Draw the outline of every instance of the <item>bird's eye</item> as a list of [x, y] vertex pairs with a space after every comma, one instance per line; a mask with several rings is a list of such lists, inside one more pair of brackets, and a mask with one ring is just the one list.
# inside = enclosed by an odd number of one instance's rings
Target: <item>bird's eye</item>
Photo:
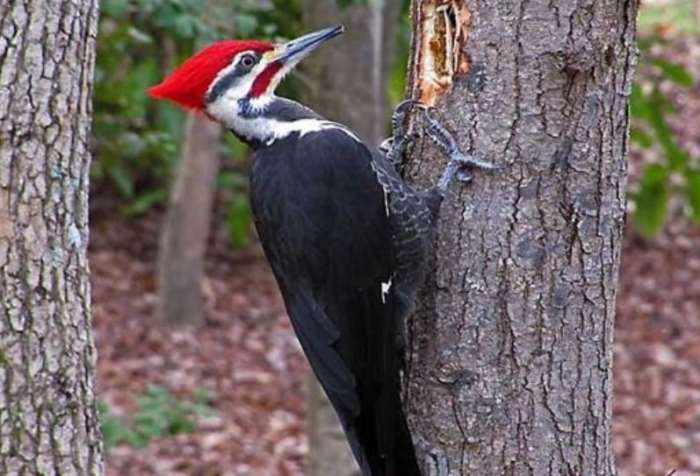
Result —
[[255, 63], [256, 60], [254, 56], [250, 54], [245, 54], [241, 59], [240, 63], [243, 67], [248, 68], [252, 67]]

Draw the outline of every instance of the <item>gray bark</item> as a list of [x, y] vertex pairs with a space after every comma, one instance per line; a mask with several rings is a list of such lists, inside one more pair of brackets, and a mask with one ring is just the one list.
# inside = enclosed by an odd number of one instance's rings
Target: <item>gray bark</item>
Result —
[[87, 256], [88, 227], [89, 149], [92, 86], [98, 6], [97, 0], [16, 0], [0, 4], [0, 474], [82, 475], [103, 473], [103, 456], [94, 391], [94, 377], [96, 353], [91, 333], [90, 292]]
[[[436, 106], [438, 115], [457, 136], [461, 146], [505, 167], [494, 174], [477, 173], [473, 185], [455, 184], [442, 209], [435, 254], [435, 265], [409, 324], [410, 352], [405, 403], [424, 474], [475, 475], [615, 475], [611, 443], [613, 328], [618, 269], [624, 219], [629, 94], [635, 60], [635, 21], [638, 4], [633, 0], [574, 1], [496, 0], [443, 1], [415, 0], [413, 7], [414, 42], [410, 70], [410, 94]], [[424, 185], [434, 182], [445, 162], [427, 140], [416, 143], [406, 171], [412, 181]]]
[[158, 295], [156, 314], [158, 318], [176, 324], [198, 324], [203, 320], [202, 300], [200, 286], [211, 219], [211, 211], [216, 189], [216, 179], [219, 167], [218, 151], [221, 129], [219, 125], [202, 117], [191, 114], [186, 121], [182, 156], [176, 170], [176, 177], [170, 195], [169, 205], [160, 240], [158, 263]]
[[[305, 26], [309, 31], [336, 23], [341, 23], [346, 26], [346, 32], [341, 39], [323, 45], [323, 50], [305, 60], [302, 66], [309, 87], [305, 94], [305, 102], [324, 116], [349, 126], [355, 130], [371, 144], [378, 144], [385, 134], [388, 111], [387, 89], [400, 7], [400, 0], [370, 1], [368, 5], [359, 5], [340, 10], [335, 0], [309, 1], [305, 5]], [[308, 415], [309, 448], [308, 467], [310, 476], [345, 476], [358, 475], [359, 471], [346, 440], [336, 414], [316, 379], [311, 375], [308, 385], [307, 411]]]

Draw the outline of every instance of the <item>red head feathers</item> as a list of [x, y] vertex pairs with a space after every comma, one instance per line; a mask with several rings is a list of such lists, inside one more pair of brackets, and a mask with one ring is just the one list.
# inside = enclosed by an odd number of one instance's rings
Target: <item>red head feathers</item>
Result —
[[165, 78], [161, 83], [150, 88], [149, 93], [152, 97], [171, 100], [186, 108], [200, 110], [204, 109], [205, 94], [218, 73], [231, 62], [238, 52], [254, 50], [262, 53], [274, 49], [270, 42], [250, 40], [243, 41], [237, 40], [227, 40], [215, 43], [203, 49], [188, 59], [177, 69]]

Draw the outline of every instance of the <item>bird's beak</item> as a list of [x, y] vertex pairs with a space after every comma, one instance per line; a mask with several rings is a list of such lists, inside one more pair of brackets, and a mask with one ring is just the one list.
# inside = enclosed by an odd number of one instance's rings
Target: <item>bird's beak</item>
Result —
[[331, 39], [343, 33], [345, 28], [341, 25], [337, 25], [305, 35], [288, 42], [280, 45], [270, 52], [270, 61], [282, 63], [282, 65], [293, 65], [297, 63], [322, 44]]

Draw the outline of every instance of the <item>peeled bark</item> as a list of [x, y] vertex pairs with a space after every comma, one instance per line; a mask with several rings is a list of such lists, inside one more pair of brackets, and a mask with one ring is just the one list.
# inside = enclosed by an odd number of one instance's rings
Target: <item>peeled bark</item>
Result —
[[[425, 475], [615, 475], [611, 444], [613, 329], [617, 283], [624, 220], [629, 95], [635, 59], [635, 21], [638, 4], [632, 0], [574, 1], [418, 0], [413, 3], [414, 41], [410, 69], [410, 95], [436, 106], [437, 114], [456, 135], [462, 148], [504, 167], [493, 173], [476, 172], [472, 185], [454, 184], [441, 212], [434, 266], [409, 325], [410, 351], [405, 403]], [[406, 174], [418, 184], [434, 183], [445, 161], [425, 138], [414, 146]]]
[[203, 320], [201, 284], [207, 240], [209, 235], [212, 206], [216, 189], [216, 179], [219, 167], [218, 149], [221, 130], [219, 125], [202, 117], [192, 114], [187, 119], [182, 157], [178, 165], [160, 243], [158, 261], [158, 298], [156, 312], [158, 318], [174, 324], [198, 324]]
[[[400, 7], [400, 0], [389, 0], [382, 2], [371, 1], [368, 5], [358, 5], [342, 9], [337, 6], [336, 0], [308, 0], [305, 6], [305, 28], [310, 31], [335, 23], [342, 23], [346, 28], [346, 32], [340, 39], [324, 45], [323, 50], [307, 59], [302, 64], [308, 89], [305, 93], [305, 103], [327, 118], [347, 125], [360, 134], [370, 144], [378, 144], [385, 134], [388, 111], [387, 89], [389, 72], [393, 58], [394, 40]], [[359, 469], [355, 462], [337, 417], [330, 403], [315, 377], [311, 375], [309, 379], [307, 404], [310, 452], [308, 460], [309, 474], [316, 476], [344, 476], [359, 475]]]
[[88, 227], [89, 149], [93, 74], [98, 6], [97, 0], [14, 0], [0, 5], [0, 475], [103, 474], [103, 455], [94, 390], [94, 377], [96, 353], [91, 332], [89, 272], [87, 258]]

